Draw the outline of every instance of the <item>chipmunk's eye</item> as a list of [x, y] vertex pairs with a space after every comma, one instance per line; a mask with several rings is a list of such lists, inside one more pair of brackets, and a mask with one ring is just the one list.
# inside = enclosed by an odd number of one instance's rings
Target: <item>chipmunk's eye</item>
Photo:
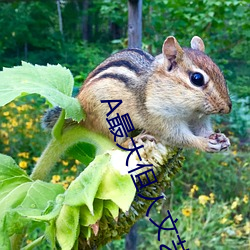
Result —
[[190, 79], [192, 83], [196, 86], [200, 87], [204, 85], [204, 78], [202, 74], [198, 72], [194, 72], [196, 73], [191, 73], [190, 75]]

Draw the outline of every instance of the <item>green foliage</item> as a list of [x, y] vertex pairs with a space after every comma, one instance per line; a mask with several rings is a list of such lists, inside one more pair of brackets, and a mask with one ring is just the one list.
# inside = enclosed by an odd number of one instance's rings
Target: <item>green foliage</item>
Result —
[[[38, 65], [34, 66], [30, 64], [23, 62], [22, 66], [18, 66], [11, 69], [4, 68], [2, 72], [0, 72], [1, 83], [0, 84], [0, 105], [2, 106], [8, 103], [13, 100], [17, 97], [21, 95], [30, 94], [34, 93], [39, 94], [47, 99], [49, 103], [55, 106], [59, 106], [64, 109], [66, 113], [65, 118], [71, 118], [74, 120], [78, 121], [78, 122], [84, 118], [82, 109], [77, 99], [71, 97], [73, 89], [74, 81], [70, 71], [63, 67], [59, 65], [55, 66], [49, 65], [47, 67]], [[8, 88], [5, 86], [8, 85]]]
[[[29, 2], [25, 1], [15, 1], [2, 3], [0, 7], [0, 27], [2, 31], [0, 35], [0, 66], [11, 66], [19, 64], [21, 60], [44, 65], [48, 63], [54, 64], [59, 63], [70, 68], [79, 84], [84, 80], [89, 72], [114, 50], [127, 46], [127, 1], [94, 0], [89, 2], [87, 9], [83, 9], [81, 0], [75, 1], [66, 1], [61, 4], [63, 27], [63, 34], [60, 34], [56, 2], [46, 1], [42, 2], [36, 1]], [[217, 62], [224, 72], [232, 93], [242, 97], [248, 96], [250, 92], [249, 85], [249, 61], [250, 25], [248, 21], [249, 11], [249, 5], [247, 1], [225, 1], [207, 0], [191, 2], [187, 0], [176, 1], [166, 0], [144, 0], [143, 5], [143, 40], [144, 48], [155, 54], [160, 53], [161, 47], [164, 40], [168, 35], [175, 35], [182, 45], [188, 46], [192, 36], [199, 35], [204, 39], [207, 53]], [[84, 22], [86, 22], [88, 37], [88, 41], [83, 41]], [[113, 40], [122, 42], [121, 44], [111, 43]]]
[[[122, 173], [122, 169], [115, 168], [115, 164], [118, 157], [125, 162], [128, 153], [113, 150], [99, 156], [96, 155], [113, 148], [113, 144], [90, 131], [79, 133], [79, 129], [84, 131], [83, 127], [73, 128], [63, 133], [62, 122], [64, 118], [64, 114], [58, 121], [53, 132], [55, 136], [37, 163], [30, 178], [24, 171], [20, 169], [13, 159], [5, 155], [0, 154], [0, 183], [1, 189], [0, 198], [3, 206], [0, 213], [1, 249], [8, 249], [17, 247], [18, 238], [13, 234], [19, 234], [35, 220], [37, 225], [40, 229], [44, 228], [45, 222], [49, 225], [44, 233], [50, 241], [52, 247], [56, 245], [56, 239], [63, 249], [70, 249], [77, 244], [81, 225], [82, 231], [88, 231], [87, 238], [91, 236], [92, 232], [89, 226], [96, 223], [104, 216], [117, 218], [119, 209], [124, 212], [128, 210], [134, 198], [135, 188], [130, 176]], [[2, 106], [21, 94], [37, 93], [47, 97], [48, 101], [63, 103], [71, 93], [73, 88], [73, 79], [70, 72], [60, 66], [35, 66], [26, 63], [13, 69], [6, 69], [0, 73], [1, 83], [1, 94]], [[43, 182], [39, 180], [31, 180], [44, 178], [54, 164], [52, 156], [59, 158], [62, 152], [72, 153], [72, 149], [76, 148], [87, 156], [82, 158], [86, 164], [93, 160], [87, 168], [73, 181], [65, 192], [61, 185]], [[25, 248], [41, 244], [45, 238], [39, 235], [35, 241]], [[73, 106], [73, 112], [67, 114], [74, 117], [78, 109], [77, 105]], [[29, 158], [29, 153], [23, 152], [20, 156]], [[26, 164], [20, 163], [20, 167], [27, 168]], [[84, 138], [87, 133], [91, 138]], [[5, 111], [5, 116], [9, 115], [8, 111]], [[94, 140], [99, 143], [90, 144]], [[67, 105], [62, 112], [67, 111]], [[75, 147], [75, 137], [78, 140]], [[7, 139], [9, 134], [4, 133]], [[83, 118], [78, 115], [78, 119]], [[57, 130], [61, 131], [61, 136]]]
[[30, 215], [30, 214], [35, 215], [42, 213], [50, 201], [54, 200], [56, 196], [64, 191], [61, 185], [47, 183], [39, 181], [32, 182], [25, 172], [21, 170], [13, 160], [13, 159], [5, 155], [0, 154], [1, 162], [0, 168], [1, 178], [0, 184], [1, 188], [1, 195], [0, 199], [2, 205], [0, 215], [0, 224], [1, 236], [0, 241], [1, 245], [1, 249], [10, 249], [9, 237], [15, 233], [21, 233], [24, 227], [28, 225], [30, 222], [26, 217]]
[[[43, 182], [39, 180], [33, 182], [17, 165], [10, 157], [4, 155], [0, 155], [1, 161], [0, 169], [1, 177], [1, 203], [3, 204], [0, 215], [1, 243], [2, 249], [10, 249], [9, 237], [15, 233], [20, 233], [24, 227], [29, 225], [32, 220], [41, 222], [42, 223], [47, 222], [51, 225], [47, 232], [53, 246], [55, 243], [56, 238], [63, 249], [71, 249], [77, 242], [80, 226], [87, 227], [96, 223], [103, 215], [105, 210], [110, 211], [110, 215], [105, 211], [105, 216], [110, 216], [117, 217], [119, 208], [124, 211], [128, 210], [135, 194], [135, 187], [129, 175], [122, 175], [112, 165], [115, 161], [112, 157], [117, 157], [115, 151], [97, 157], [78, 177], [69, 187], [65, 192], [61, 185]], [[128, 153], [119, 152], [119, 158], [122, 154], [125, 162]], [[35, 243], [41, 243], [43, 238], [39, 237]]]
[[[186, 160], [183, 173], [174, 181], [172, 194], [167, 195], [173, 213], [179, 220], [178, 228], [191, 249], [205, 248], [204, 243], [208, 242], [208, 249], [224, 249], [248, 248], [246, 235], [250, 228], [246, 218], [250, 214], [243, 200], [249, 192], [249, 97], [250, 93], [249, 56], [250, 37], [249, 26], [249, 1], [225, 1], [207, 0], [199, 1], [143, 0], [143, 48], [154, 54], [159, 53], [164, 39], [169, 35], [175, 35], [182, 46], [188, 46], [192, 35], [199, 35], [204, 39], [206, 51], [218, 64], [225, 74], [233, 100], [233, 110], [229, 116], [216, 117], [216, 127], [231, 135], [232, 151], [224, 154], [212, 155], [195, 152], [186, 154]], [[43, 65], [59, 63], [70, 68], [75, 77], [75, 82], [80, 86], [90, 71], [113, 51], [127, 47], [127, 1], [91, 0], [87, 10], [82, 10], [82, 0], [64, 1], [61, 5], [63, 24], [63, 35], [59, 31], [57, 7], [55, 1], [3, 1], [0, 6], [0, 67], [19, 65], [22, 60]], [[0, 152], [12, 155], [20, 167], [30, 173], [47, 139], [47, 135], [40, 130], [39, 121], [45, 107], [43, 99], [34, 96], [22, 97], [17, 101], [1, 108], [0, 137]], [[96, 155], [96, 148], [86, 151], [86, 144], [81, 143], [73, 146], [67, 153], [86, 164], [65, 157], [57, 163], [51, 177], [53, 183], [59, 183], [66, 188]], [[147, 221], [143, 220], [138, 232], [143, 232], [138, 249], [156, 249], [159, 245], [156, 236], [156, 228]], [[31, 246], [43, 241], [41, 249], [47, 249], [54, 245], [45, 245], [43, 236], [45, 228], [40, 221], [30, 224], [28, 242]], [[5, 191], [2, 197], [16, 186], [25, 184], [23, 188], [30, 185], [26, 175], [20, 177], [10, 176], [0, 185]], [[96, 197], [93, 204], [96, 215], [95, 220], [100, 217], [101, 210], [107, 207], [113, 216], [117, 215], [117, 206], [113, 202], [100, 204]], [[55, 205], [52, 201], [43, 215], [44, 220], [50, 220], [60, 213], [62, 200]], [[9, 222], [13, 223], [10, 230], [26, 225], [26, 221], [20, 219], [19, 213], [10, 213], [7, 217]], [[212, 192], [216, 195], [215, 205], [209, 200], [205, 207], [199, 203], [198, 194], [208, 196]], [[47, 237], [51, 242], [55, 242], [54, 223], [45, 229]], [[83, 41], [83, 16], [88, 16], [88, 39]], [[124, 240], [109, 244], [109, 249], [124, 249]], [[80, 212], [80, 219], [84, 225], [88, 224], [82, 214], [91, 214], [87, 207], [83, 206]], [[195, 183], [200, 189], [193, 198], [188, 197]], [[182, 212], [191, 207], [192, 216], [185, 216]], [[234, 217], [241, 214], [244, 219], [237, 224]], [[172, 235], [167, 232], [161, 237], [170, 239]], [[220, 223], [219, 219], [227, 218], [226, 224]], [[86, 229], [86, 235], [90, 235], [91, 231]], [[230, 207], [237, 203], [236, 210]], [[161, 214], [162, 219], [166, 207]], [[0, 237], [6, 237], [1, 233]], [[86, 153], [83, 158], [82, 152]]]
[[[247, 213], [242, 211], [247, 211], [248, 204], [241, 199], [237, 199], [231, 203], [218, 202], [212, 193], [209, 195], [202, 195], [193, 198], [185, 197], [185, 200], [171, 211], [173, 219], [179, 218], [176, 224], [180, 236], [182, 240], [186, 240], [185, 247], [190, 249], [227, 250], [237, 250], [244, 249], [249, 247], [248, 239], [249, 235], [250, 223], [246, 217]], [[139, 243], [138, 249], [157, 249], [159, 245], [159, 241], [157, 239], [157, 228], [147, 221], [143, 221], [139, 226], [138, 231], [142, 239]], [[165, 231], [161, 230], [161, 243], [173, 249], [172, 240], [178, 242], [175, 231]], [[166, 216], [166, 209], [160, 214], [155, 212], [152, 219], [157, 222], [161, 222], [162, 218]], [[171, 228], [172, 224], [167, 220], [164, 224], [164, 228]]]
[[[186, 240], [185, 247], [192, 249], [213, 249], [220, 250], [224, 249], [231, 250], [236, 249], [238, 250], [250, 247], [248, 242], [250, 226], [249, 219], [249, 200], [250, 178], [250, 165], [249, 146], [240, 146], [237, 138], [229, 131], [232, 146], [230, 151], [218, 154], [209, 154], [196, 151], [192, 152], [188, 151], [185, 152], [185, 159], [182, 172], [173, 180], [171, 192], [166, 192], [167, 198], [163, 207], [157, 208], [157, 212], [152, 213], [154, 220], [159, 223], [165, 218], [167, 209], [169, 209], [174, 218], [178, 218], [177, 227], [179, 231], [179, 235]], [[159, 244], [157, 240], [157, 228], [147, 221], [142, 220], [138, 223], [139, 243], [138, 249], [155, 249]], [[170, 248], [172, 245], [171, 240], [177, 239], [175, 233], [171, 231], [161, 231], [161, 238]], [[166, 221], [164, 227], [172, 227]]]

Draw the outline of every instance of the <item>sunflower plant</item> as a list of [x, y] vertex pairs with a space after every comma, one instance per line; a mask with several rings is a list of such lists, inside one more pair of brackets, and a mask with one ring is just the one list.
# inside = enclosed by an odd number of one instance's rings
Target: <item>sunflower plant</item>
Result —
[[[77, 123], [85, 119], [85, 114], [77, 99], [72, 97], [74, 82], [71, 72], [60, 65], [35, 66], [23, 61], [22, 65], [10, 69], [4, 68], [0, 75], [0, 106], [4, 106], [19, 97], [31, 94], [37, 94], [43, 97], [51, 107], [58, 106], [62, 108], [62, 112], [51, 133], [51, 139], [40, 157], [33, 155], [29, 152], [17, 152], [21, 160], [17, 163], [10, 155], [0, 154], [0, 200], [1, 204], [0, 219], [0, 249], [32, 249], [46, 241], [50, 244], [50, 249], [90, 249], [97, 248], [112, 240], [120, 238], [123, 234], [128, 232], [131, 226], [144, 215], [150, 203], [137, 197], [134, 184], [126, 169], [125, 164], [128, 153], [119, 149], [108, 139], [99, 134], [90, 131]], [[170, 184], [170, 180], [180, 168], [181, 159], [178, 149], [165, 147], [160, 144], [144, 142], [148, 152], [142, 152], [144, 163], [152, 163], [159, 182], [140, 191], [142, 195], [156, 197]], [[65, 153], [69, 155], [78, 162], [83, 163], [86, 167], [79, 175], [71, 179], [66, 187], [58, 183], [61, 175], [54, 175], [50, 183], [51, 171], [55, 172], [55, 166]], [[43, 232], [33, 242], [24, 242], [24, 234], [34, 227], [39, 228]], [[75, 125], [64, 127], [65, 118], [76, 121]], [[24, 170], [28, 167], [28, 162], [34, 166], [32, 172], [29, 176]], [[37, 120], [29, 120], [26, 125], [27, 129], [31, 128]], [[1, 131], [5, 145], [9, 147], [8, 137]], [[15, 130], [17, 120], [13, 117], [11, 129]], [[132, 154], [132, 161], [136, 164], [139, 160]], [[8, 111], [4, 111], [3, 117], [8, 117]], [[72, 165], [72, 171], [76, 171], [76, 166]], [[5, 126], [8, 126], [8, 118]], [[23, 111], [17, 109], [18, 113]], [[28, 105], [25, 109], [29, 109]]]

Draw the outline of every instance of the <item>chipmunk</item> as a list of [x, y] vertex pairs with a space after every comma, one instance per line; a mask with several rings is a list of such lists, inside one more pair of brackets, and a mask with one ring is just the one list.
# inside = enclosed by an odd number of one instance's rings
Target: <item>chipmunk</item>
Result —
[[[232, 106], [225, 80], [219, 68], [204, 52], [205, 48], [203, 41], [200, 37], [194, 36], [191, 41], [191, 48], [181, 48], [175, 37], [170, 36], [164, 41], [161, 54], [155, 57], [140, 49], [126, 49], [112, 55], [93, 70], [86, 79], [77, 97], [87, 115], [86, 119], [82, 124], [89, 129], [103, 134], [113, 139], [113, 134], [110, 133], [106, 115], [110, 109], [108, 104], [99, 102], [103, 100], [120, 100], [124, 102], [108, 118], [114, 117], [118, 114], [129, 114], [135, 128], [144, 131], [140, 136], [150, 135], [162, 144], [180, 147], [191, 147], [208, 152], [217, 152], [229, 148], [230, 142], [224, 134], [214, 132], [210, 121], [210, 114], [226, 114], [230, 112]], [[122, 143], [126, 138], [117, 138], [117, 143]]]

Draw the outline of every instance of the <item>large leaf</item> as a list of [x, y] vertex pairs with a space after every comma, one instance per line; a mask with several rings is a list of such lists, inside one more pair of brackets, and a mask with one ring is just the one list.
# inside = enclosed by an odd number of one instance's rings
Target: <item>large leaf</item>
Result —
[[56, 237], [62, 249], [67, 250], [71, 250], [73, 247], [78, 236], [79, 232], [79, 216], [80, 212], [79, 207], [74, 207], [66, 205], [64, 205], [61, 211], [59, 216], [56, 221]]
[[109, 200], [104, 200], [104, 205], [103, 203], [104, 208], [106, 208], [111, 214], [114, 219], [116, 219], [118, 217], [119, 213], [119, 209], [118, 205], [117, 205], [113, 202]]
[[[64, 203], [71, 206], [81, 206], [86, 205], [92, 214], [94, 216], [93, 206], [93, 202], [95, 198], [106, 200], [110, 200], [120, 207], [123, 211], [127, 211], [134, 198], [136, 190], [129, 174], [124, 173], [124, 168], [126, 160], [127, 154], [126, 152], [122, 152], [119, 150], [113, 150], [105, 153], [105, 154], [97, 156], [84, 171], [80, 174], [76, 180], [72, 182], [68, 189], [65, 193], [65, 198]], [[119, 167], [113, 165], [117, 163], [118, 156], [121, 163]]]
[[106, 171], [110, 163], [110, 155], [107, 153], [96, 157], [94, 161], [78, 176], [76, 180], [72, 182], [68, 189], [65, 193], [65, 199], [64, 203], [71, 206], [78, 206], [87, 205], [87, 206], [93, 215], [93, 203], [96, 193]]
[[94, 158], [96, 153], [96, 148], [91, 144], [83, 142], [77, 142], [79, 143], [75, 144], [69, 148], [66, 152], [66, 154], [67, 154], [73, 158], [78, 160], [86, 165], [93, 161]]
[[[11, 157], [4, 155], [0, 155], [0, 202], [1, 206], [0, 213], [0, 249], [9, 249], [9, 237], [15, 233], [21, 233], [23, 228], [29, 224], [32, 219], [39, 220], [33, 217], [38, 216], [42, 216], [45, 212], [51, 215], [46, 219], [54, 219], [59, 213], [61, 208], [63, 199], [56, 199], [59, 194], [64, 193], [63, 186], [50, 183], [46, 183], [39, 180], [35, 181], [31, 180], [24, 171], [20, 169]], [[41, 220], [43, 224], [43, 220]]]
[[[14, 160], [14, 159], [9, 156], [1, 154], [0, 155], [0, 181], [3, 180], [5, 180], [12, 177], [23, 176], [21, 175], [28, 177], [26, 173], [18, 166]], [[2, 191], [1, 188], [0, 191]]]
[[4, 68], [2, 72], [0, 72], [0, 107], [8, 103], [13, 100], [17, 97], [23, 95], [36, 93], [44, 97], [54, 106], [59, 106], [65, 110], [66, 114], [66, 118], [71, 118], [74, 120], [79, 121], [83, 119], [84, 115], [80, 104], [76, 98], [71, 97], [73, 89], [74, 80], [70, 71], [64, 67], [60, 65], [51, 65], [43, 66], [35, 65], [35, 66], [25, 62], [22, 62], [22, 66], [17, 66], [13, 68]]
[[80, 211], [80, 225], [83, 226], [87, 226], [95, 224], [102, 216], [103, 212], [103, 200], [95, 199], [93, 203], [94, 213], [94, 215], [90, 212], [86, 205], [85, 206], [81, 206]]
[[14, 189], [18, 186], [26, 182], [30, 182], [31, 180], [26, 176], [16, 176], [18, 177], [13, 177], [3, 180], [0, 181], [0, 201], [6, 196]]
[[20, 207], [24, 208], [27, 210], [30, 208], [40, 210], [41, 212], [46, 208], [48, 201], [53, 200], [57, 197], [58, 194], [64, 193], [64, 189], [61, 185], [50, 183], [43, 182], [39, 180], [38, 180], [34, 182], [33, 182], [27, 193], [26, 197], [25, 198], [20, 205]]
[[[121, 208], [124, 212], [128, 211], [131, 204], [134, 198], [136, 189], [135, 188], [134, 184], [130, 176], [131, 175], [121, 175], [119, 171], [118, 170], [111, 167], [109, 167], [104, 175], [101, 183], [100, 184], [98, 191], [96, 195], [96, 198], [107, 200], [111, 200]], [[125, 160], [124, 163], [125, 165]]]

